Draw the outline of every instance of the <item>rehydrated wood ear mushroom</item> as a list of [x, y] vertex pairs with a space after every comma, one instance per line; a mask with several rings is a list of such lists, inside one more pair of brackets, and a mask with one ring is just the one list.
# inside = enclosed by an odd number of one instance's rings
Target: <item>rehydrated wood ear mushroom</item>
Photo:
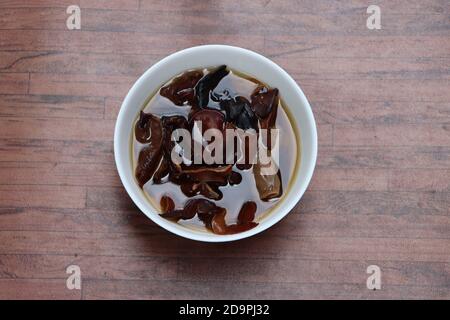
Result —
[[278, 89], [274, 88], [275, 89], [270, 89], [265, 86], [258, 86], [251, 95], [251, 106], [256, 115], [261, 119], [265, 118], [271, 113], [273, 108], [277, 106], [279, 102], [278, 93]]
[[220, 191], [219, 186], [224, 186], [229, 182], [232, 171], [232, 165], [227, 165], [225, 166], [202, 166], [195, 168], [184, 168], [181, 165], [181, 172], [179, 180], [180, 181], [181, 191], [187, 196], [191, 197], [200, 194], [210, 199], [216, 200], [220, 200], [223, 196], [222, 192]]
[[172, 134], [174, 130], [179, 129], [184, 129], [188, 130], [188, 122], [186, 118], [182, 116], [178, 115], [173, 115], [171, 116], [163, 116], [161, 119], [163, 130], [163, 147], [165, 154], [166, 158], [170, 161], [171, 153], [176, 143], [172, 140]]
[[282, 194], [281, 173], [279, 169], [276, 174], [265, 175], [265, 173], [260, 163], [258, 161], [253, 167], [253, 171], [255, 179], [256, 185], [259, 195], [260, 199], [264, 201], [268, 201], [272, 199], [279, 198]]
[[182, 169], [182, 173], [188, 176], [190, 180], [198, 182], [212, 182], [217, 183], [221, 185], [226, 185], [228, 181], [228, 178], [232, 172], [232, 165], [226, 165], [224, 166], [202, 166], [195, 168], [190, 168]]
[[161, 122], [159, 118], [150, 113], [146, 113], [141, 110], [138, 120], [135, 125], [135, 136], [137, 141], [144, 144], [151, 143], [151, 138], [152, 134], [154, 135], [153, 139], [159, 139], [158, 135], [162, 134]]
[[253, 222], [257, 207], [253, 201], [249, 201], [244, 203], [240, 211], [238, 216], [238, 220], [236, 224], [227, 225], [225, 220], [226, 212], [221, 212], [215, 214], [211, 221], [211, 228], [214, 233], [223, 235], [228, 234], [233, 234], [243, 232], [251, 229], [257, 226], [259, 223]]
[[203, 77], [203, 72], [199, 70], [193, 70], [184, 73], [176, 77], [168, 84], [160, 89], [160, 95], [167, 98], [172, 101], [176, 105], [181, 106], [187, 103], [193, 105], [194, 95], [194, 88], [199, 80]]
[[249, 230], [258, 225], [254, 220], [256, 211], [256, 203], [249, 201], [243, 204], [238, 216], [238, 220], [236, 224], [227, 225], [225, 219], [226, 213], [226, 209], [216, 205], [214, 202], [204, 199], [192, 199], [187, 201], [183, 209], [175, 209], [173, 200], [167, 196], [163, 196], [160, 201], [161, 208], [164, 210], [161, 216], [172, 221], [187, 220], [194, 218], [197, 215], [199, 219], [203, 222], [206, 228], [217, 234], [233, 234]]
[[181, 190], [186, 196], [191, 197], [201, 194], [202, 195], [209, 199], [218, 200], [222, 199], [223, 195], [219, 188], [216, 184], [212, 183], [202, 182], [195, 182], [187, 181], [181, 183], [180, 188]]
[[206, 108], [209, 102], [210, 94], [216, 87], [223, 78], [228, 75], [229, 71], [226, 65], [223, 65], [205, 75], [202, 79], [200, 79], [195, 87], [195, 94], [197, 101], [197, 105], [201, 108]]
[[200, 109], [191, 115], [189, 119], [189, 125], [191, 130], [196, 122], [200, 122], [202, 126], [202, 134], [209, 129], [216, 129], [223, 132], [225, 121], [225, 117], [223, 113], [217, 110], [209, 109]]
[[139, 154], [135, 175], [141, 188], [142, 186], [150, 180], [153, 176], [161, 160], [162, 154], [162, 128], [160, 119], [152, 115], [141, 112], [140, 117], [135, 126], [135, 136], [138, 141], [145, 144]]
[[[161, 208], [164, 204], [165, 208], [171, 208], [160, 215], [165, 218], [177, 221], [181, 219], [186, 220], [191, 219], [197, 214], [207, 220], [206, 215], [214, 215], [221, 212], [226, 210], [216, 205], [211, 201], [204, 199], [192, 199], [187, 201], [183, 209], [173, 209], [169, 201], [163, 196], [161, 199]], [[167, 202], [170, 205], [166, 205]]]
[[220, 107], [225, 111], [227, 120], [228, 121], [236, 125], [236, 127], [246, 130], [251, 129], [258, 130], [258, 120], [250, 105], [250, 102], [246, 98], [241, 96], [239, 96], [229, 99], [220, 101]]

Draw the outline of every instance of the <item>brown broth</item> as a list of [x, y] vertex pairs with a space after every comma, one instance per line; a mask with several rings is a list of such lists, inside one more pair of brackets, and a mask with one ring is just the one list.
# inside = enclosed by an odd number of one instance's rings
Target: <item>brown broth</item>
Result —
[[[234, 165], [233, 170], [242, 174], [242, 181], [239, 185], [220, 187], [224, 197], [217, 201], [211, 200], [217, 205], [228, 210], [225, 219], [228, 224], [235, 223], [241, 206], [247, 201], [254, 201], [257, 206], [255, 221], [259, 221], [264, 216], [270, 213], [289, 191], [290, 182], [295, 175], [298, 168], [300, 156], [300, 139], [293, 128], [288, 114], [280, 98], [276, 121], [276, 128], [280, 129], [280, 150], [279, 164], [282, 181], [283, 192], [282, 197], [268, 201], [262, 201], [256, 188], [253, 170], [239, 170]], [[159, 202], [162, 196], [167, 195], [173, 199], [176, 207], [182, 207], [188, 199], [206, 198], [200, 195], [193, 197], [188, 197], [181, 192], [180, 186], [169, 181], [162, 184], [154, 184], [150, 181], [143, 186], [143, 192], [152, 204], [162, 212]], [[230, 73], [221, 80], [216, 88], [218, 92], [226, 88], [235, 95], [239, 95], [249, 99], [252, 91], [263, 83], [230, 69]], [[170, 115], [182, 115], [187, 118], [191, 106], [177, 106], [168, 99], [160, 95], [159, 89], [145, 104], [142, 110], [157, 116]], [[207, 231], [202, 221], [196, 216], [192, 219], [178, 221], [179, 224], [198, 230]], [[133, 171], [136, 171], [137, 160], [139, 153], [144, 146], [136, 140], [132, 132], [132, 155]]]

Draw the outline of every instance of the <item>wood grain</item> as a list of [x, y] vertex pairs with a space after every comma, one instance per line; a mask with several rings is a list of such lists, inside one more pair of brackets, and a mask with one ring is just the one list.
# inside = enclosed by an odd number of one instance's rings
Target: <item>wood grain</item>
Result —
[[[105, 10], [99, 5], [98, 9], [83, 8], [83, 29], [91, 31], [103, 31], [159, 33], [184, 34], [208, 34], [212, 31], [223, 34], [234, 34], [244, 29], [250, 34], [298, 34], [365, 34], [369, 35], [371, 31], [365, 27], [366, 18], [364, 15], [354, 16], [354, 10], [343, 12], [338, 15], [332, 12], [281, 12], [275, 15], [268, 9], [252, 15], [245, 8], [231, 13], [226, 11], [218, 10], [211, 5], [203, 10], [188, 10], [172, 11], [143, 8], [139, 11], [127, 10]], [[65, 30], [66, 13], [61, 8], [49, 7], [39, 8], [5, 8], [1, 10], [4, 14], [0, 17], [1, 29], [26, 29]], [[446, 15], [425, 13], [426, 12], [403, 14], [390, 11], [383, 16], [384, 23], [389, 26], [388, 34], [414, 34], [418, 32], [437, 35], [446, 33]], [[23, 19], [14, 19], [15, 15], [20, 15]], [[359, 12], [364, 13], [364, 8], [358, 8]]]
[[[299, 0], [200, 1], [190, 0], [0, 0], [0, 299], [189, 299], [270, 298], [365, 299], [450, 299], [450, 22], [450, 2], [443, 0], [378, 0], [382, 15], [382, 30], [366, 29], [367, 1]], [[311, 104], [318, 125], [319, 153], [316, 171], [307, 192], [289, 215], [272, 228], [252, 238], [228, 244], [204, 244], [176, 237], [154, 224], [139, 211], [124, 190], [116, 172], [113, 151], [113, 129], [123, 98], [138, 76], [162, 57], [183, 48], [210, 43], [230, 44], [255, 50], [277, 62], [300, 84]], [[78, 4], [82, 12], [82, 30], [66, 30], [67, 5]], [[377, 264], [382, 270], [382, 290], [367, 290], [366, 266]], [[66, 267], [75, 264], [82, 270], [82, 290], [66, 289]]]

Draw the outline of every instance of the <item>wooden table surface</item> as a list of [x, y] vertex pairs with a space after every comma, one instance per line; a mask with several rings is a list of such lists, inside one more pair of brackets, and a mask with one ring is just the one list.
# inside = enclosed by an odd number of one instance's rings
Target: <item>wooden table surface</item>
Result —
[[[343, 1], [331, 0], [206, 0], [111, 0], [0, 0], [0, 298], [57, 298], [64, 299], [131, 298], [135, 299], [324, 298], [450, 298], [450, 0]], [[251, 239], [225, 244], [205, 244], [179, 238], [150, 222], [133, 204], [119, 181], [113, 157], [113, 129], [121, 101], [135, 80], [153, 63], [181, 48], [210, 43], [230, 44], [252, 49], [274, 60], [294, 77], [307, 95], [318, 123], [319, 143], [318, 162], [311, 186], [295, 209], [277, 225]], [[82, 290], [66, 288], [66, 268], [72, 264], [81, 267]], [[374, 3], [381, 7], [381, 31], [366, 28], [367, 6]], [[81, 6], [81, 30], [66, 29], [67, 7], [73, 3]], [[381, 270], [382, 290], [369, 290], [366, 286], [368, 265], [378, 265]]]

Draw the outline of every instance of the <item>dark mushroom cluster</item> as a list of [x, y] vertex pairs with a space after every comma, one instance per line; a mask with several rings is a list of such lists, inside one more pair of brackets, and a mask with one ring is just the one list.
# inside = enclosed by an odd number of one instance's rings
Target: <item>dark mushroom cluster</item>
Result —
[[225, 222], [226, 209], [218, 206], [211, 201], [206, 199], [191, 199], [186, 202], [183, 209], [175, 209], [175, 204], [171, 198], [167, 196], [163, 196], [160, 201], [160, 204], [163, 211], [162, 217], [176, 222], [180, 220], [188, 220], [193, 218], [196, 216], [204, 223], [206, 228], [214, 233], [223, 235], [228, 234], [233, 234], [243, 232], [251, 229], [258, 224], [254, 221], [256, 210], [257, 209], [256, 204], [252, 201], [245, 202], [241, 208], [237, 219], [237, 223], [229, 225]]
[[[279, 169], [276, 175], [264, 176], [261, 172], [259, 163], [253, 164], [247, 158], [245, 163], [237, 163], [236, 153], [232, 163], [220, 164], [198, 164], [174, 163], [171, 159], [171, 154], [178, 143], [172, 140], [172, 133], [177, 129], [185, 129], [193, 133], [194, 126], [199, 120], [202, 124], [202, 132], [212, 128], [221, 131], [225, 137], [225, 129], [236, 128], [244, 130], [252, 130], [257, 136], [260, 129], [271, 129], [275, 127], [278, 104], [278, 91], [261, 84], [250, 94], [250, 101], [242, 96], [230, 94], [227, 89], [217, 93], [215, 90], [221, 80], [231, 72], [225, 65], [206, 72], [199, 70], [188, 71], [174, 78], [159, 90], [159, 94], [168, 99], [175, 105], [190, 108], [188, 118], [181, 115], [169, 115], [159, 116], [141, 111], [134, 130], [136, 140], [143, 145], [138, 157], [135, 175], [140, 187], [150, 181], [154, 184], [170, 182], [180, 186], [181, 191], [188, 197], [200, 195], [208, 199], [197, 198], [188, 200], [182, 209], [176, 209], [173, 200], [165, 195], [161, 200], [161, 206], [164, 212], [162, 216], [173, 221], [192, 219], [196, 214], [208, 229], [218, 234], [227, 234], [245, 231], [254, 227], [258, 224], [253, 222], [257, 205], [253, 202], [246, 202], [242, 207], [236, 224], [228, 225], [225, 222], [226, 209], [217, 206], [212, 200], [220, 200], [224, 196], [219, 188], [241, 184], [242, 177], [239, 171], [252, 169], [260, 199], [266, 201], [280, 197], [282, 193], [281, 175]], [[191, 159], [194, 155], [192, 148], [187, 156]], [[267, 149], [271, 148], [269, 139]], [[181, 150], [181, 156], [187, 151]]]

